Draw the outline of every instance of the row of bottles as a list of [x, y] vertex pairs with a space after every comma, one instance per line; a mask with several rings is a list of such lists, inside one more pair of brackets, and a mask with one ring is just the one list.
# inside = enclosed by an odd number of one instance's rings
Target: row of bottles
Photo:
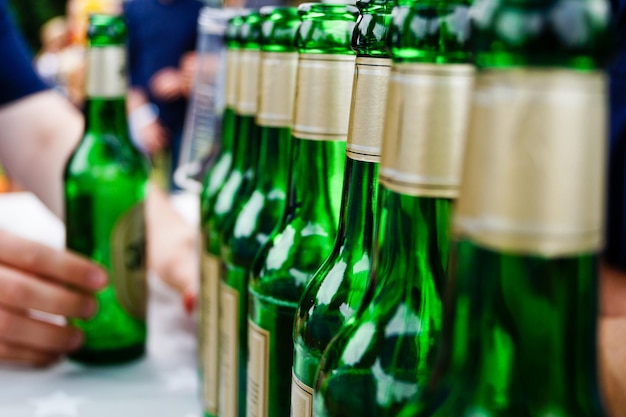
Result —
[[465, 0], [360, 0], [357, 6], [307, 3], [296, 8], [274, 7], [242, 12], [229, 21], [226, 33], [226, 95], [220, 153], [205, 175], [201, 200], [202, 260], [200, 337], [204, 408], [206, 417], [397, 416], [603, 416], [596, 379], [597, 253], [601, 247], [606, 97], [602, 66], [607, 55], [608, 11], [604, 0], [478, 0], [471, 6]]

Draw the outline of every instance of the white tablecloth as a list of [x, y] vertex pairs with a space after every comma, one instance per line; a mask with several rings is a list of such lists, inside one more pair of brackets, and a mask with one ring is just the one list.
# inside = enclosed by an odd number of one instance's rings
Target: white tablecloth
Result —
[[[195, 326], [193, 320], [184, 313], [179, 296], [154, 277], [150, 277], [150, 286], [148, 354], [145, 358], [132, 364], [109, 367], [86, 367], [66, 360], [49, 369], [39, 370], [12, 369], [0, 366], [0, 417], [201, 417], [196, 359]], [[62, 223], [49, 212], [41, 203], [28, 193], [0, 195], [0, 228], [40, 241], [55, 247], [64, 247], [64, 230]], [[196, 209], [198, 201], [191, 195], [173, 196], [175, 205], [190, 222], [197, 223]]]

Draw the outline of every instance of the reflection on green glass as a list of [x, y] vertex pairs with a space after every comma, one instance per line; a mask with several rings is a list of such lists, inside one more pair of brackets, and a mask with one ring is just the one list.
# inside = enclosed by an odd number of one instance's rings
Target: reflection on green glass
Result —
[[89, 69], [87, 82], [86, 125], [84, 137], [66, 165], [65, 174], [66, 244], [69, 249], [84, 255], [104, 266], [109, 271], [110, 285], [98, 294], [99, 312], [89, 321], [72, 320], [72, 323], [84, 331], [85, 342], [82, 348], [71, 355], [74, 360], [94, 364], [106, 364], [128, 361], [144, 355], [146, 332], [145, 319], [146, 297], [145, 229], [144, 202], [146, 196], [148, 167], [146, 159], [135, 148], [130, 139], [126, 117], [125, 97], [127, 85], [125, 72], [126, 64], [126, 27], [121, 17], [94, 15], [90, 18], [88, 59]]
[[[313, 91], [320, 92], [316, 97], [323, 102], [310, 102], [303, 108], [296, 108], [293, 133], [294, 140], [292, 177], [289, 188], [288, 205], [278, 228], [260, 252], [254, 265], [250, 281], [250, 312], [247, 409], [250, 416], [288, 417], [290, 413], [291, 358], [293, 350], [292, 337], [293, 321], [299, 299], [306, 284], [331, 251], [338, 222], [345, 157], [345, 144], [354, 60], [354, 55], [350, 48], [350, 38], [356, 17], [356, 10], [353, 6], [322, 4], [306, 4], [299, 7], [302, 18], [296, 41], [301, 55], [298, 70], [297, 96], [301, 99]], [[339, 131], [333, 130], [337, 113], [343, 116], [345, 111], [345, 120], [339, 120]], [[307, 54], [318, 54], [319, 61], [310, 62], [303, 58]], [[298, 131], [316, 131], [314, 138]], [[313, 73], [321, 77], [316, 81], [309, 78]], [[348, 84], [344, 83], [347, 68]]]
[[[540, 250], [511, 250], [489, 247], [461, 233], [453, 254], [440, 355], [434, 375], [422, 395], [416, 397], [401, 413], [402, 417], [421, 416], [454, 417], [479, 412], [481, 416], [536, 416], [575, 417], [603, 416], [597, 383], [596, 364], [597, 258], [595, 248], [554, 255], [541, 254]], [[475, 55], [480, 77], [491, 74], [559, 75], [566, 78], [568, 72], [579, 77], [591, 76], [606, 61], [608, 45], [608, 6], [603, 0], [561, 1], [477, 0], [475, 4]], [[581, 142], [567, 135], [560, 145], [538, 150], [546, 153], [547, 158], [535, 159], [531, 153], [521, 154], [516, 163], [530, 171], [543, 173], [540, 186], [529, 186], [536, 194], [524, 200], [527, 207], [540, 205], [549, 211], [554, 200], [543, 190], [552, 177], [559, 176], [559, 189], [573, 190], [580, 204], [569, 204], [568, 210], [558, 210], [559, 217], [566, 218], [586, 210], [587, 201], [595, 199], [583, 192], [583, 182], [578, 182], [575, 173], [556, 169], [568, 166], [567, 158], [556, 161], [556, 156], [573, 155], [572, 148], [583, 144], [588, 139], [602, 148], [602, 139], [587, 129], [591, 124], [583, 116], [581, 128], [590, 135]], [[532, 135], [551, 139], [560, 131], [561, 125], [547, 117]], [[529, 129], [533, 106], [546, 104], [541, 94], [536, 94], [519, 118]], [[481, 156], [480, 163], [469, 161], [465, 170], [494, 170], [494, 160]], [[492, 129], [501, 123], [501, 118], [485, 113], [482, 129]], [[507, 194], [513, 199], [519, 187], [491, 188], [492, 196]], [[602, 153], [585, 152], [585, 169], [600, 165], [595, 158]], [[509, 88], [511, 100], [528, 86], [518, 83]], [[519, 137], [517, 145], [529, 149], [528, 137]], [[572, 102], [581, 91], [570, 90], [566, 102]], [[596, 173], [584, 172], [581, 178], [602, 178]], [[602, 189], [602, 183], [592, 183], [590, 189]], [[547, 85], [539, 91], [548, 91], [551, 86]], [[557, 113], [568, 111], [559, 107]], [[573, 164], [579, 172], [579, 163]]]
[[[260, 152], [252, 192], [248, 194], [236, 216], [230, 215], [222, 235], [222, 254], [225, 265], [221, 272], [222, 289], [222, 304], [221, 333], [222, 347], [220, 383], [222, 391], [220, 398], [220, 416], [246, 416], [247, 351], [248, 309], [248, 279], [255, 256], [278, 224], [285, 209], [291, 156], [291, 138], [289, 119], [281, 124], [264, 125], [264, 121], [258, 117]], [[286, 62], [295, 68], [297, 58], [295, 46], [295, 33], [300, 22], [296, 8], [286, 8], [266, 7], [261, 10], [261, 50], [281, 53], [294, 62]], [[273, 86], [291, 84], [291, 94], [295, 85], [295, 70], [292, 79], [276, 79], [275, 75], [283, 75], [279, 68], [271, 67], [278, 74], [261, 72], [260, 86], [267, 82]], [[292, 99], [281, 95], [286, 90], [276, 89], [268, 96], [260, 97], [258, 113], [265, 109], [265, 101], [284, 101]], [[232, 308], [237, 311], [227, 311]]]
[[[366, 288], [373, 248], [374, 224], [378, 192], [378, 167], [382, 137], [382, 125], [390, 63], [385, 48], [386, 35], [391, 18], [392, 1], [380, 0], [376, 1], [359, 1], [357, 5], [361, 12], [353, 33], [352, 46], [358, 56], [351, 114], [351, 129], [349, 134], [341, 213], [337, 237], [332, 252], [308, 284], [300, 301], [294, 325], [294, 359], [293, 372], [298, 381], [292, 384], [292, 416], [311, 415], [311, 402], [298, 403], [293, 399], [305, 395], [297, 392], [300, 385], [306, 385], [309, 390], [313, 387], [320, 358], [324, 349], [345, 323], [357, 311]], [[363, 126], [354, 126], [358, 122]]]
[[356, 315], [341, 331], [324, 352], [316, 388], [315, 413], [319, 416], [393, 416], [419, 388], [418, 382], [428, 378], [436, 352], [433, 348], [439, 335], [442, 314], [440, 295], [447, 266], [449, 221], [452, 205], [452, 200], [406, 196], [381, 187], [381, 207], [378, 228], [377, 249], [371, 276], [372, 282]]

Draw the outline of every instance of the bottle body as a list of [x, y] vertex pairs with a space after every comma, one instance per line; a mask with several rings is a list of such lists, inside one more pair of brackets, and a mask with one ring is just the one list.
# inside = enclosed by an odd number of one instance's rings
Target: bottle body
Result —
[[229, 218], [222, 234], [222, 249], [223, 265], [221, 270], [220, 295], [221, 311], [220, 318], [221, 336], [220, 364], [220, 416], [246, 416], [246, 397], [248, 346], [248, 279], [255, 257], [280, 221], [286, 205], [292, 141], [290, 133], [297, 59], [294, 42], [295, 31], [300, 23], [296, 8], [269, 7], [260, 9], [262, 34], [259, 42], [261, 46], [259, 85], [260, 92], [255, 123], [259, 126], [259, 155], [252, 191], [242, 202], [241, 209]]
[[[293, 350], [292, 335], [294, 317], [299, 299], [306, 284], [331, 251], [337, 228], [345, 159], [345, 152], [355, 55], [349, 49], [349, 39], [356, 16], [356, 9], [349, 6], [321, 4], [300, 5], [302, 21], [295, 38], [299, 52], [293, 129], [293, 166], [286, 209], [279, 226], [257, 257], [250, 278], [249, 345], [247, 409], [251, 415], [290, 416], [291, 359]], [[329, 30], [336, 36], [325, 37]]]
[[87, 83], [86, 130], [83, 139], [67, 163], [64, 176], [65, 188], [66, 245], [69, 249], [86, 256], [105, 267], [109, 273], [110, 285], [98, 294], [99, 310], [95, 317], [88, 321], [72, 321], [85, 332], [85, 345], [70, 357], [82, 362], [97, 364], [122, 362], [140, 357], [145, 351], [146, 329], [145, 320], [147, 299], [145, 221], [144, 203], [147, 192], [147, 163], [130, 141], [125, 110], [126, 77], [124, 71], [126, 59], [124, 25], [120, 18], [94, 15], [90, 27], [90, 47], [88, 53], [89, 70]]
[[[468, 63], [469, 57], [464, 31], [467, 25], [467, 5], [439, 2], [433, 5], [416, 2], [395, 6], [390, 31], [392, 65], [387, 98], [380, 172], [380, 203], [373, 261], [369, 277], [370, 283], [360, 308], [328, 346], [321, 359], [314, 397], [314, 408], [316, 416], [395, 416], [430, 378], [439, 345], [442, 322], [442, 295], [448, 268], [450, 217], [454, 200], [457, 196], [474, 70]], [[431, 24], [429, 32], [418, 30], [425, 21]], [[346, 394], [351, 390], [359, 392], [352, 397]], [[400, 42], [401, 53], [393, 49]]]
[[352, 48], [357, 52], [347, 145], [346, 164], [340, 217], [337, 237], [332, 252], [307, 285], [299, 303], [294, 326], [294, 354], [291, 417], [312, 416], [312, 396], [320, 358], [331, 340], [358, 309], [366, 289], [373, 252], [373, 239], [378, 197], [378, 169], [383, 131], [383, 121], [391, 62], [384, 48], [391, 15], [391, 2], [356, 3], [361, 12], [352, 35]]
[[[403, 410], [400, 416], [457, 416], [478, 409], [485, 415], [518, 415], [603, 416], [596, 379], [597, 255], [601, 240], [605, 122], [604, 75], [595, 69], [601, 64], [608, 19], [604, 12], [591, 19], [579, 19], [603, 4], [597, 1], [577, 3], [574, 16], [563, 12], [569, 6], [556, 2], [526, 2], [492, 1], [475, 25], [475, 52], [478, 69], [459, 201], [454, 218], [455, 245], [443, 333], [441, 355], [434, 376], [424, 393]], [[507, 16], [520, 23], [518, 29], [505, 37], [496, 29]], [[583, 35], [574, 43], [569, 36], [575, 31]], [[536, 30], [526, 24], [533, 20]]]

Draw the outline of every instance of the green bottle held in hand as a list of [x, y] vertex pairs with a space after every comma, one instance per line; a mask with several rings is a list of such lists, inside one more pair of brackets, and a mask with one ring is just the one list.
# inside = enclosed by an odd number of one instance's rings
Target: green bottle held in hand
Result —
[[221, 131], [221, 151], [214, 164], [205, 174], [200, 201], [200, 270], [198, 347], [200, 368], [202, 379], [202, 400], [205, 417], [216, 417], [218, 412], [219, 372], [219, 277], [220, 262], [219, 257], [220, 247], [214, 233], [209, 233], [214, 222], [210, 223], [218, 195], [226, 182], [231, 171], [236, 150], [236, 124], [238, 119], [235, 112], [239, 82], [240, 58], [239, 32], [244, 22], [243, 15], [238, 15], [228, 21], [225, 35], [226, 49], [225, 103]]
[[394, 2], [389, 0], [357, 1], [357, 6], [361, 12], [352, 36], [352, 48], [357, 53], [347, 146], [347, 153], [340, 218], [338, 232], [332, 252], [308, 284], [300, 301], [294, 325], [294, 358], [291, 403], [292, 417], [312, 417], [312, 394], [320, 359], [325, 348], [343, 325], [357, 311], [366, 289], [372, 255], [378, 192], [378, 175], [388, 83], [391, 65], [386, 48], [386, 40]]
[[[435, 376], [424, 393], [402, 411], [402, 417], [422, 416], [455, 417], [480, 412], [481, 416], [517, 416], [604, 417], [597, 381], [596, 348], [598, 257], [602, 242], [606, 133], [606, 81], [602, 69], [607, 59], [609, 7], [603, 0], [549, 1], [480, 0], [474, 4], [477, 74], [461, 189], [454, 224], [456, 246], [442, 344], [442, 354]], [[504, 25], [518, 30], [502, 32]]]
[[292, 135], [294, 140], [293, 165], [289, 189], [288, 204], [279, 226], [256, 258], [249, 284], [250, 302], [248, 338], [249, 342], [248, 380], [247, 389], [247, 412], [249, 416], [270, 417], [287, 417], [290, 413], [290, 395], [293, 346], [292, 335], [294, 318], [300, 297], [307, 283], [332, 250], [338, 223], [345, 158], [346, 144], [355, 60], [355, 54], [350, 48], [350, 39], [358, 11], [352, 6], [308, 3], [298, 7], [302, 22], [295, 37], [299, 54], [296, 87], [296, 97]]
[[126, 45], [127, 35], [126, 26], [121, 16], [94, 15], [90, 19], [88, 34], [86, 100], [85, 109], [86, 123], [84, 136], [67, 163], [64, 174], [65, 194], [66, 245], [68, 249], [84, 255], [105, 267], [109, 271], [110, 285], [97, 295], [99, 306], [98, 313], [89, 321], [73, 320], [73, 324], [82, 329], [85, 335], [85, 344], [69, 357], [88, 364], [113, 364], [132, 360], [144, 355], [146, 338], [146, 310], [147, 294], [145, 214], [144, 207], [147, 191], [148, 162], [131, 142], [126, 115], [127, 67]]
[[297, 62], [297, 53], [295, 47], [295, 33], [301, 21], [296, 8], [280, 7], [265, 7], [260, 10], [261, 18], [261, 34], [259, 42], [261, 49], [261, 62], [259, 80], [259, 99], [255, 122], [259, 127], [259, 156], [253, 185], [250, 193], [240, 195], [244, 200], [239, 209], [229, 216], [222, 237], [222, 259], [220, 295], [220, 382], [219, 415], [223, 417], [246, 417], [246, 397], [248, 344], [248, 278], [256, 255], [278, 224], [285, 209], [291, 156], [291, 131]]
[[380, 174], [380, 200], [374, 255], [370, 276], [370, 283], [360, 308], [328, 346], [321, 359], [314, 397], [314, 410], [317, 417], [335, 416], [382, 417], [395, 416], [429, 378], [438, 349], [442, 315], [442, 293], [448, 268], [450, 215], [458, 190], [474, 71], [468, 50], [468, 4], [459, 1], [413, 2], [403, 1], [394, 8], [389, 37], [393, 62], [388, 93]]

